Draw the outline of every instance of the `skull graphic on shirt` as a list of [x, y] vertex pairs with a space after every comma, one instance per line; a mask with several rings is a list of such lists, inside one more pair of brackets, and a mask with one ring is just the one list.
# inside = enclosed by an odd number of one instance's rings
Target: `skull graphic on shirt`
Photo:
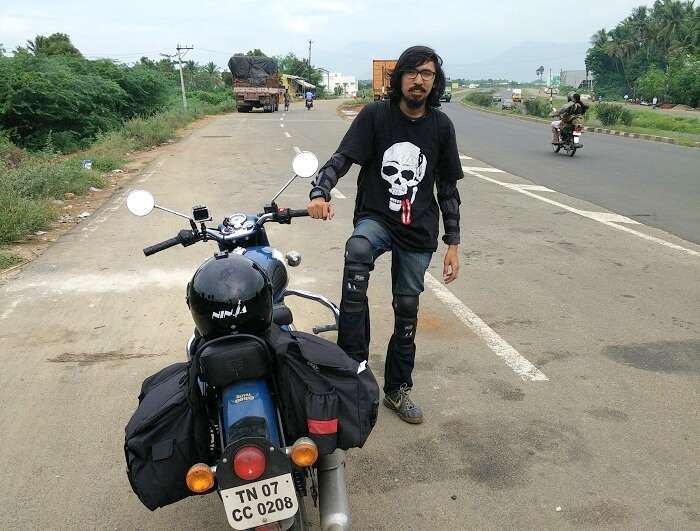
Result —
[[425, 174], [427, 165], [427, 158], [416, 145], [409, 142], [400, 142], [394, 144], [384, 152], [381, 170], [381, 176], [389, 185], [389, 209], [396, 212], [401, 211], [401, 222], [405, 225], [411, 224], [411, 206], [415, 200], [418, 188]]

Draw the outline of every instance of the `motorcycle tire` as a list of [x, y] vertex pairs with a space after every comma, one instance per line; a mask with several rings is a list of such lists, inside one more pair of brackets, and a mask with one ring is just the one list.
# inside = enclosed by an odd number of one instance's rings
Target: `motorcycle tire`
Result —
[[573, 157], [575, 155], [577, 148], [572, 148], [569, 153], [568, 152], [569, 157]]
[[560, 149], [561, 149], [561, 145], [556, 144], [552, 144], [552, 148], [554, 153], [559, 153]]

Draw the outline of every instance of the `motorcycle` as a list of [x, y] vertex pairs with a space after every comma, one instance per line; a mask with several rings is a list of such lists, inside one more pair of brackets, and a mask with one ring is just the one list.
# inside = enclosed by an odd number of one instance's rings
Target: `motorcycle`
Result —
[[[561, 120], [552, 122], [553, 133], [555, 138], [559, 139], [559, 142], [552, 141], [552, 148], [554, 153], [559, 153], [562, 148], [570, 157], [574, 156], [577, 150], [583, 148], [582, 135], [583, 129], [581, 116], [575, 115], [568, 127], [562, 127]], [[550, 116], [558, 116], [556, 109], [552, 109]]]
[[306, 109], [309, 110], [313, 107], [313, 100], [306, 100]]
[[[302, 531], [307, 528], [304, 499], [311, 495], [314, 505], [319, 504], [321, 530], [342, 531], [350, 529], [350, 514], [344, 473], [345, 453], [339, 449], [319, 457], [318, 447], [310, 437], [302, 437], [295, 441], [285, 441], [285, 427], [269, 376], [261, 373], [258, 377], [214, 385], [208, 378], [197, 377], [197, 382], [211, 419], [213, 438], [212, 449], [215, 465], [198, 463], [190, 467], [184, 480], [193, 495], [217, 491], [222, 501], [229, 525], [235, 530]], [[333, 313], [334, 323], [312, 327], [315, 334], [337, 329], [339, 311], [338, 306], [322, 295], [288, 288], [288, 274], [283, 259], [289, 267], [299, 266], [302, 258], [298, 252], [290, 251], [284, 256], [270, 245], [264, 226], [268, 223], [290, 224], [293, 218], [308, 216], [307, 209], [297, 210], [279, 207], [275, 201], [297, 177], [308, 178], [317, 173], [318, 161], [313, 153], [302, 152], [293, 159], [294, 174], [260, 214], [237, 213], [227, 216], [215, 229], [206, 225], [212, 221], [207, 206], [194, 206], [190, 216], [158, 205], [151, 193], [136, 189], [127, 196], [127, 208], [135, 215], [145, 217], [155, 208], [186, 219], [191, 228], [180, 231], [177, 236], [143, 249], [144, 255], [149, 256], [177, 245], [187, 246], [200, 242], [216, 242], [219, 252], [214, 256], [238, 254], [263, 270], [272, 283], [272, 321], [282, 329], [294, 332], [293, 316], [285, 301], [287, 297], [296, 296], [319, 303]], [[233, 355], [223, 342], [218, 370], [235, 365]], [[187, 358], [193, 359], [199, 339], [196, 333], [187, 341]], [[253, 313], [255, 309], [242, 307], [239, 300], [238, 305], [222, 313]], [[254, 348], [246, 359], [246, 365], [256, 364]]]

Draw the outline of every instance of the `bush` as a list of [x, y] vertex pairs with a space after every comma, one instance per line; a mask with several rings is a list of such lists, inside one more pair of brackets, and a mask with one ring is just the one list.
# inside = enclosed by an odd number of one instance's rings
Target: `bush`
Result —
[[484, 107], [489, 107], [492, 105], [493, 93], [491, 92], [471, 92], [464, 97], [464, 101], [468, 102]]
[[97, 172], [83, 169], [79, 159], [61, 160], [54, 158], [33, 157], [14, 168], [0, 173], [0, 189], [9, 190], [21, 197], [31, 199], [63, 198], [63, 194], [67, 192], [78, 194], [83, 193], [92, 186], [101, 186], [105, 184]]
[[622, 114], [625, 109], [620, 105], [609, 103], [600, 103], [594, 106], [595, 114], [604, 126], [612, 126], [619, 122], [622, 118]]
[[623, 125], [627, 126], [631, 126], [633, 122], [634, 116], [632, 112], [629, 109], [623, 108], [620, 114], [620, 120]]
[[25, 198], [2, 186], [0, 190], [0, 243], [11, 243], [17, 241], [38, 230], [45, 228], [56, 215], [55, 211], [50, 208], [45, 201]]
[[551, 105], [547, 99], [541, 97], [537, 97], [533, 99], [528, 99], [524, 101], [524, 104], [527, 114], [531, 115], [545, 118], [549, 116], [552, 109]]

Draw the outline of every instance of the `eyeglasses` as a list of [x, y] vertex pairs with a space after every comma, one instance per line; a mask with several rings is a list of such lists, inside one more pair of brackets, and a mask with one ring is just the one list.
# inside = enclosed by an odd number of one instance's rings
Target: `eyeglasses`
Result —
[[424, 81], [433, 81], [436, 75], [436, 72], [428, 69], [419, 70], [413, 69], [409, 69], [404, 71], [404, 73], [408, 78], [413, 80], [416, 79], [419, 74]]

